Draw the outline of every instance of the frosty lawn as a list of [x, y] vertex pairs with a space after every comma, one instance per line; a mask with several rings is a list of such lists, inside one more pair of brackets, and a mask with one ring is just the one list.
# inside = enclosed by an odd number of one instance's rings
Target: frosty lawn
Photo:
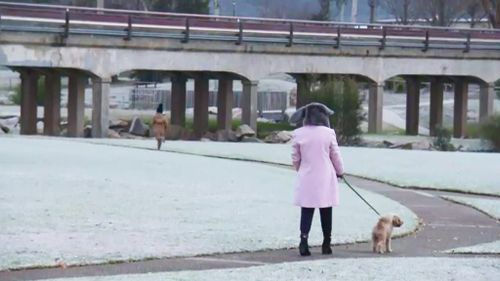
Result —
[[[0, 142], [0, 189], [0, 269], [56, 265], [55, 259], [61, 259], [69, 265], [155, 257], [186, 256], [215, 253], [296, 247], [298, 242], [299, 209], [292, 205], [295, 172], [290, 169], [260, 164], [137, 149], [89, 144], [51, 138], [1, 137]], [[341, 207], [334, 209], [333, 240], [337, 243], [369, 239], [371, 229], [378, 218], [344, 185], [341, 189]], [[412, 231], [416, 227], [417, 217], [403, 206], [389, 199], [366, 191], [361, 193], [383, 213], [398, 213], [406, 221], [399, 233]], [[312, 244], [320, 245], [322, 237], [317, 213], [311, 234]]]
[[70, 279], [55, 279], [46, 281], [149, 281], [166, 280], [187, 281], [196, 280], [200, 281], [209, 280], [237, 280], [252, 281], [283, 280], [300, 280], [317, 281], [332, 280], [355, 281], [363, 280], [380, 281], [392, 280], [405, 281], [423, 280], [428, 281], [466, 280], [485, 281], [497, 281], [500, 274], [500, 267], [497, 259], [479, 258], [369, 258], [367, 259], [332, 259], [317, 261], [296, 262], [237, 269], [174, 272], [170, 273], [139, 274], [133, 275], [123, 275], [103, 277], [90, 277]]
[[492, 198], [491, 199], [479, 198], [460, 196], [441, 196], [444, 198], [453, 202], [469, 206], [481, 211], [498, 220], [500, 220], [500, 199]]
[[[383, 149], [348, 147], [342, 147], [341, 151], [343, 155], [347, 173], [381, 181], [404, 187], [415, 187], [488, 194], [500, 196], [500, 183], [498, 174], [500, 170], [500, 153], [471, 153], [424, 151], [414, 151]], [[243, 159], [291, 165], [291, 149], [290, 145], [244, 143], [194, 142], [173, 141], [166, 143], [163, 149], [173, 151], [195, 154], [216, 156], [239, 159]], [[84, 141], [96, 143], [145, 148], [153, 148], [155, 144], [150, 140], [131, 140], [93, 139]]]
[[499, 240], [488, 243], [485, 243], [467, 247], [462, 247], [449, 250], [445, 251], [446, 253], [463, 254], [500, 254], [500, 240]]

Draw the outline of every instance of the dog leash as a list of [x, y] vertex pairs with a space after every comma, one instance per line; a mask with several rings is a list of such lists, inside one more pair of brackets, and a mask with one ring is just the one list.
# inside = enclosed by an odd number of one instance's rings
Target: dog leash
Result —
[[342, 178], [349, 188], [360, 198], [379, 216], [381, 216], [379, 212], [369, 203], [354, 189], [346, 179], [343, 175]]

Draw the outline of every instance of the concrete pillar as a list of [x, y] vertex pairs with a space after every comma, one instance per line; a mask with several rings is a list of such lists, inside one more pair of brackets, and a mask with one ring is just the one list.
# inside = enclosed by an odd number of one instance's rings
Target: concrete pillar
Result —
[[382, 132], [383, 110], [383, 101], [384, 87], [384, 83], [371, 83], [369, 86], [369, 91], [368, 114], [368, 133], [378, 133]]
[[68, 125], [67, 129], [68, 133], [68, 137], [83, 137], [84, 129], [84, 99], [85, 85], [86, 77], [80, 73], [74, 72], [69, 75], [68, 90]]
[[429, 131], [431, 136], [436, 136], [436, 127], [442, 127], [443, 115], [443, 100], [444, 84], [441, 79], [436, 79], [431, 81], [430, 92], [430, 110]]
[[420, 90], [420, 83], [417, 77], [412, 77], [406, 78], [407, 88], [406, 111], [406, 135], [418, 135], [419, 121], [419, 112]]
[[37, 105], [36, 101], [37, 91], [38, 74], [30, 70], [21, 71], [21, 114], [20, 118], [21, 128], [20, 133], [24, 135], [30, 135], [37, 134]]
[[201, 138], [208, 130], [209, 113], [208, 109], [209, 97], [209, 81], [208, 76], [204, 75], [200, 75], [195, 79], [194, 92], [194, 125], [194, 132], [196, 137]]
[[92, 81], [93, 88], [92, 97], [92, 138], [104, 138], [108, 136], [109, 124], [109, 98], [111, 78], [93, 78]]
[[242, 123], [250, 126], [253, 130], [257, 131], [257, 110], [258, 90], [257, 85], [258, 87], [258, 81], [243, 81], [243, 85], [242, 108]]
[[172, 92], [171, 99], [171, 124], [180, 126], [184, 127], [185, 125], [186, 98], [186, 87], [187, 77], [180, 75], [176, 75], [171, 78], [171, 94]]
[[480, 86], [480, 93], [479, 102], [480, 106], [479, 113], [481, 123], [483, 121], [492, 115], [493, 115], [493, 105], [495, 94], [495, 84], [493, 83], [482, 83]]
[[468, 89], [468, 83], [464, 77], [458, 79], [455, 83], [454, 108], [454, 121], [453, 136], [457, 138], [464, 137], [466, 133], [467, 111]]
[[44, 109], [44, 135], [55, 136], [59, 136], [60, 132], [60, 117], [61, 105], [60, 107], [61, 99], [61, 78], [59, 74], [55, 72], [50, 72], [45, 75], [45, 86]]
[[218, 130], [231, 130], [232, 126], [232, 119], [233, 97], [233, 80], [227, 77], [224, 77], [219, 80], [218, 88], [217, 103], [217, 126]]
[[299, 108], [303, 106], [307, 103], [307, 94], [309, 93], [310, 83], [310, 82], [306, 75], [297, 75], [296, 78], [297, 89], [296, 98], [296, 108]]

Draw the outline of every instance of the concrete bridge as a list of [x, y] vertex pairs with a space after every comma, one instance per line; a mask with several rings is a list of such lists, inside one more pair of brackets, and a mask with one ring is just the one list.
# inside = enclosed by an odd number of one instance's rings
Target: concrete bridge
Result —
[[500, 30], [478, 30], [405, 26], [344, 24], [340, 23], [207, 16], [21, 4], [0, 2], [0, 64], [20, 72], [22, 83], [21, 134], [36, 134], [36, 82], [40, 74], [46, 78], [46, 85], [44, 134], [59, 135], [60, 76], [69, 76], [68, 119], [68, 136], [78, 137], [83, 135], [83, 97], [86, 80], [92, 79], [93, 93], [92, 136], [105, 138], [108, 127], [108, 99], [111, 77], [125, 71], [138, 70], [153, 70], [168, 73], [172, 80], [172, 102], [171, 123], [180, 126], [185, 125], [185, 95], [187, 78], [195, 79], [194, 131], [201, 137], [208, 129], [208, 79], [219, 79], [218, 110], [218, 129], [227, 130], [231, 124], [232, 80], [241, 80], [243, 84], [242, 122], [256, 128], [257, 112], [257, 88], [259, 80], [275, 73], [287, 73], [296, 78], [298, 93], [298, 105], [303, 104], [305, 88], [309, 87], [309, 74], [348, 74], [370, 84], [368, 120], [370, 132], [380, 132], [382, 128], [383, 87], [386, 80], [396, 76], [404, 77], [407, 84], [407, 134], [418, 134], [420, 82], [431, 82], [431, 106], [430, 133], [434, 134], [436, 127], [442, 124], [443, 83], [455, 83], [454, 136], [460, 137], [465, 135], [468, 83], [480, 84], [480, 118], [483, 119], [493, 113], [494, 82], [500, 79]]

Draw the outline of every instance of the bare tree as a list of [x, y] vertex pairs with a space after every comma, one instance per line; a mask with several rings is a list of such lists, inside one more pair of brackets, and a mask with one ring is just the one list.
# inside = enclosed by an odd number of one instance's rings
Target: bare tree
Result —
[[255, 3], [258, 9], [260, 16], [265, 17], [271, 18], [304, 19], [310, 19], [315, 15], [314, 7], [307, 3], [303, 3], [300, 5], [296, 3], [292, 5], [284, 5], [282, 0], [257, 0]]
[[410, 24], [411, 20], [415, 18], [414, 14], [414, 10], [415, 1], [409, 0], [381, 0], [380, 3], [381, 8], [385, 10], [394, 17], [397, 23], [405, 25]]
[[481, 0], [481, 3], [486, 14], [489, 20], [492, 27], [495, 28], [500, 28], [500, 1], [498, 0]]
[[460, 18], [466, 13], [466, 8], [469, 1], [445, 0], [413, 0], [417, 2], [415, 7], [417, 8], [416, 13], [417, 17], [426, 21], [431, 25], [438, 26], [449, 26], [456, 22]]
[[381, 6], [394, 16], [398, 23], [407, 24], [413, 22], [424, 21], [433, 26], [448, 26], [454, 23], [459, 19], [467, 15], [469, 7], [474, 7], [473, 2], [477, 4], [477, 0], [407, 0], [381, 0]]
[[466, 7], [466, 15], [465, 19], [469, 22], [471, 28], [474, 28], [476, 24], [477, 23], [487, 15], [483, 12], [485, 11], [481, 9], [481, 3], [475, 0], [464, 0], [467, 2]]

